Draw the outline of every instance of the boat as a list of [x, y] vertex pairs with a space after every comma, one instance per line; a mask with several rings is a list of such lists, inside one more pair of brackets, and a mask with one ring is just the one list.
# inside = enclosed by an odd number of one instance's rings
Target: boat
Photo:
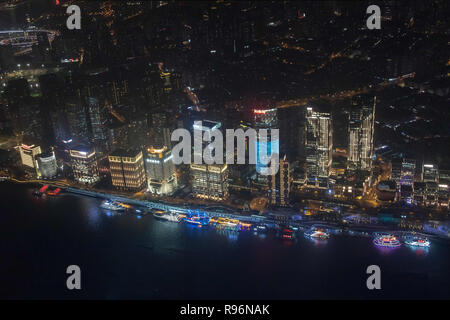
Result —
[[208, 226], [210, 222], [210, 218], [205, 215], [193, 214], [187, 214], [185, 218], [182, 219], [186, 222], [186, 223], [194, 225], [199, 227]]
[[234, 230], [236, 231], [240, 229], [239, 223], [240, 224], [239, 220], [232, 219], [220, 217], [211, 221], [211, 218], [210, 220], [210, 224], [214, 225], [216, 228], [221, 229], [225, 229]]
[[45, 185], [40, 188], [41, 189], [36, 189], [33, 193], [34, 196], [38, 196], [39, 197], [45, 194], [49, 186], [47, 185]]
[[47, 194], [53, 196], [57, 196], [61, 191], [61, 189], [60, 188], [56, 188], [56, 189], [49, 191], [47, 191]]
[[326, 231], [312, 227], [311, 229], [304, 232], [304, 235], [312, 239], [324, 240], [330, 237], [329, 233], [326, 232]]
[[285, 239], [290, 240], [294, 238], [294, 230], [292, 228], [288, 227], [285, 227], [281, 229], [281, 238]]
[[181, 221], [181, 217], [177, 214], [172, 212], [167, 212], [162, 210], [158, 210], [153, 213], [153, 215], [154, 217], [160, 220], [163, 220], [173, 222], [179, 222]]
[[100, 206], [100, 207], [104, 209], [117, 211], [121, 211], [125, 210], [125, 206], [124, 208], [121, 203], [117, 201], [104, 200]]
[[401, 246], [400, 241], [393, 235], [389, 234], [385, 234], [383, 235], [379, 235], [374, 238], [373, 243], [377, 246], [381, 247], [396, 248]]
[[266, 225], [264, 224], [255, 224], [254, 226], [253, 224], [252, 230], [255, 232], [261, 232], [259, 233], [267, 232], [268, 229]]
[[430, 247], [430, 242], [427, 238], [417, 237], [409, 237], [405, 239], [405, 244], [410, 246], [417, 247], [421, 247], [426, 248]]

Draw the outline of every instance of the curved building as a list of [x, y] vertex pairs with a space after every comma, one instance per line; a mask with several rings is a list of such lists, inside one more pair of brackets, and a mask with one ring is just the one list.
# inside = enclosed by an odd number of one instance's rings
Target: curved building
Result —
[[55, 155], [53, 151], [49, 151], [40, 154], [36, 156], [37, 171], [38, 175], [39, 176], [45, 179], [50, 179], [56, 177], [57, 173], [57, 164]]

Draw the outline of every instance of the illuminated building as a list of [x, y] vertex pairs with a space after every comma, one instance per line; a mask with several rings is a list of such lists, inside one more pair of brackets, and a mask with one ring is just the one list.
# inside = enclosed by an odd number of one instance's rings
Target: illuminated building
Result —
[[[192, 192], [194, 197], [219, 201], [228, 198], [228, 166], [225, 164], [212, 164], [210, 165], [201, 163], [203, 164], [190, 164], [190, 171], [192, 182]], [[208, 120], [203, 120], [200, 125], [194, 123], [193, 128], [195, 130], [201, 130], [203, 136], [204, 132], [218, 130], [221, 126], [222, 123]], [[198, 151], [202, 152], [203, 149], [207, 148], [209, 143], [208, 141], [202, 141], [202, 150], [197, 150], [194, 147], [194, 158]]]
[[163, 111], [152, 113], [151, 118], [151, 124], [150, 126], [152, 130], [151, 145], [156, 148], [161, 148], [159, 147], [165, 146], [169, 147], [172, 145], [171, 138], [171, 129], [169, 126], [169, 119], [170, 115]]
[[438, 204], [439, 206], [444, 207], [449, 207], [449, 202], [450, 190], [449, 185], [445, 184], [438, 184], [437, 198]]
[[190, 170], [192, 178], [192, 190], [194, 197], [218, 201], [228, 199], [228, 168], [227, 164], [215, 164], [211, 165], [203, 164], [190, 164]]
[[349, 125], [348, 134], [349, 132], [348, 168], [351, 169], [366, 170], [370, 171], [372, 167], [373, 141], [376, 97], [358, 96], [352, 100], [352, 106], [349, 115]]
[[146, 167], [148, 186], [148, 191], [155, 194], [165, 195], [170, 194], [175, 191], [177, 185], [177, 181], [175, 173], [175, 164], [173, 163], [171, 151], [165, 146], [159, 149], [151, 148], [148, 149], [145, 163]]
[[53, 151], [47, 151], [49, 152], [42, 153], [36, 156], [37, 172], [39, 177], [41, 177], [45, 179], [48, 179], [55, 178], [57, 174], [57, 168], [58, 170], [55, 154]]
[[81, 146], [77, 146], [70, 149], [70, 154], [73, 172], [75, 180], [80, 183], [87, 184], [91, 184], [97, 182], [99, 178], [97, 159], [96, 155], [95, 148], [91, 147]]
[[142, 151], [127, 150], [119, 149], [111, 153], [108, 157], [111, 177], [113, 186], [119, 189], [138, 191], [144, 188], [146, 181], [143, 156]]
[[416, 164], [415, 166], [415, 160], [405, 159], [403, 159], [401, 170], [400, 185], [412, 185], [414, 181]]
[[432, 164], [423, 164], [422, 169], [422, 181], [425, 182], [438, 182], [439, 180], [439, 178], [438, 167]]
[[322, 181], [326, 183], [325, 187], [327, 186], [332, 164], [332, 148], [333, 144], [332, 137], [332, 132], [331, 115], [328, 113], [322, 113], [316, 112], [310, 107], [308, 107], [306, 117], [306, 135], [305, 139], [306, 167], [307, 180], [309, 185], [322, 186]]
[[289, 204], [290, 182], [290, 167], [289, 163], [284, 156], [284, 159], [280, 159], [279, 170], [277, 174], [268, 176], [268, 193], [269, 203], [273, 205], [282, 206], [286, 206]]
[[65, 107], [66, 115], [69, 127], [71, 137], [75, 138], [76, 141], [81, 141], [86, 142], [89, 135], [87, 120], [87, 116], [86, 107], [82, 104], [80, 100], [76, 99], [71, 99], [65, 103]]
[[129, 140], [128, 137], [129, 130], [128, 129], [128, 125], [125, 123], [123, 123], [114, 119], [113, 123], [109, 124], [108, 127], [107, 131], [108, 135], [108, 144], [110, 148], [115, 149], [126, 149], [128, 145]]
[[22, 164], [30, 168], [36, 168], [36, 156], [41, 153], [41, 149], [40, 146], [37, 146], [33, 144], [29, 145], [23, 144], [21, 144], [19, 148]]
[[89, 97], [88, 100], [88, 112], [90, 123], [91, 140], [96, 147], [102, 149], [107, 149], [108, 143], [107, 129], [106, 125], [107, 121], [107, 115], [106, 111], [104, 107], [100, 105], [99, 101], [95, 98]]
[[[262, 174], [262, 172], [267, 171], [268, 164], [263, 164], [260, 158], [260, 150], [266, 150], [268, 156], [278, 153], [279, 155], [279, 139], [272, 141], [271, 130], [269, 129], [278, 129], [277, 108], [259, 108], [253, 110], [254, 123], [254, 127], [258, 132], [258, 136], [255, 142], [256, 156], [256, 165], [257, 181], [263, 183], [267, 183], [267, 175]], [[262, 137], [260, 133], [259, 129], [268, 129], [266, 138]]]

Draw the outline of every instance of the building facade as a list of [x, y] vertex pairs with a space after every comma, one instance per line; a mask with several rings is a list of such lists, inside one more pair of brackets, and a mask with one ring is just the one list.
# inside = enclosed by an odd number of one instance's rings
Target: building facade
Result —
[[55, 154], [52, 150], [47, 152], [43, 153], [36, 156], [37, 173], [39, 177], [46, 179], [51, 179], [56, 177], [58, 168], [56, 159]]
[[228, 199], [228, 168], [227, 164], [215, 164], [211, 165], [203, 164], [191, 164], [190, 169], [192, 180], [192, 192], [194, 197], [218, 201]]
[[41, 147], [33, 144], [29, 145], [23, 144], [21, 144], [19, 148], [20, 155], [21, 157], [21, 161], [24, 166], [35, 169], [36, 167], [36, 156], [41, 153]]
[[352, 106], [349, 115], [349, 122], [348, 135], [349, 139], [348, 148], [348, 169], [354, 169], [371, 171], [372, 167], [373, 144], [374, 134], [374, 125], [375, 111], [376, 97], [362, 96], [357, 96], [352, 101]]
[[322, 181], [327, 182], [330, 175], [332, 163], [332, 149], [333, 148], [331, 115], [328, 113], [322, 113], [316, 112], [310, 107], [308, 106], [306, 116], [305, 152], [306, 154], [306, 173], [308, 185], [320, 186]]
[[148, 185], [148, 191], [154, 194], [163, 195], [167, 195], [173, 193], [177, 186], [177, 180], [175, 172], [175, 163], [174, 165], [171, 150], [165, 146], [159, 149], [151, 148], [147, 150], [146, 162], [146, 169]]
[[146, 184], [146, 180], [143, 156], [142, 151], [128, 150], [118, 149], [108, 156], [112, 185], [118, 189], [124, 190], [137, 191], [142, 190]]
[[85, 184], [93, 184], [99, 180], [99, 176], [97, 160], [95, 148], [86, 146], [77, 146], [70, 149], [70, 154], [74, 178], [77, 182]]
[[283, 158], [285, 159], [281, 159], [279, 165], [279, 170], [277, 174], [268, 176], [268, 196], [270, 205], [282, 206], [286, 206], [289, 204], [290, 184], [291, 186], [290, 175], [290, 167], [289, 163], [286, 159], [286, 157]]

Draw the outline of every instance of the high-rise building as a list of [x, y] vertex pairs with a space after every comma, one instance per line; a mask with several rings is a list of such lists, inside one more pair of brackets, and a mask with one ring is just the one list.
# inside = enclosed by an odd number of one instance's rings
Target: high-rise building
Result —
[[29, 145], [23, 144], [21, 144], [19, 148], [22, 164], [27, 167], [35, 169], [36, 167], [36, 156], [41, 153], [41, 147], [33, 144]]
[[211, 165], [201, 164], [191, 164], [190, 168], [192, 179], [192, 190], [194, 197], [218, 201], [228, 199], [228, 168], [227, 164], [215, 164]]
[[55, 154], [53, 151], [47, 151], [36, 156], [37, 170], [38, 176], [42, 178], [47, 179], [55, 178], [57, 174], [57, 168], [58, 170]]
[[[192, 191], [194, 196], [200, 198], [218, 201], [228, 198], [228, 166], [225, 164], [206, 164], [203, 163], [199, 164], [190, 164], [190, 170], [192, 182]], [[212, 132], [221, 128], [221, 123], [216, 121], [204, 120], [201, 125], [194, 123], [193, 129], [201, 131], [202, 135], [208, 131]], [[202, 141], [202, 150], [197, 150], [194, 147], [194, 157], [207, 148], [208, 148], [208, 142]]]
[[88, 142], [88, 138], [89, 136], [88, 132], [87, 114], [86, 109], [82, 102], [77, 98], [67, 100], [65, 105], [66, 115], [69, 127], [70, 133], [70, 137], [76, 141], [84, 143]]
[[150, 128], [152, 133], [151, 138], [151, 145], [155, 148], [160, 148], [164, 146], [171, 148], [172, 143], [171, 140], [171, 128], [169, 124], [169, 117], [168, 113], [163, 111], [159, 111], [151, 114]]
[[113, 186], [119, 189], [137, 191], [143, 189], [146, 184], [146, 180], [145, 173], [143, 156], [142, 151], [131, 150], [117, 149], [108, 156], [111, 177]]
[[423, 182], [439, 182], [439, 175], [438, 168], [436, 165], [430, 164], [423, 164], [422, 169], [422, 178]]
[[352, 106], [349, 115], [349, 125], [348, 132], [349, 136], [348, 153], [348, 168], [351, 169], [365, 170], [370, 171], [372, 168], [373, 140], [374, 136], [374, 125], [375, 111], [376, 97], [368, 96], [356, 96], [352, 101]]
[[270, 204], [280, 206], [286, 206], [289, 204], [290, 184], [290, 167], [289, 163], [286, 159], [286, 157], [280, 160], [279, 166], [279, 170], [277, 174], [268, 176], [268, 196]]
[[[264, 153], [264, 149], [269, 157], [273, 154], [279, 154], [279, 139], [275, 139], [275, 138], [272, 134], [272, 129], [278, 129], [278, 123], [277, 110], [276, 108], [266, 107], [266, 108], [253, 109], [253, 114], [254, 128], [257, 130], [258, 136], [255, 142], [256, 158], [256, 165], [257, 181], [261, 183], [267, 183], [267, 175], [263, 173], [268, 171], [268, 164], [264, 164], [260, 156], [260, 150]], [[264, 138], [261, 129], [267, 129], [267, 134]]]
[[155, 194], [164, 195], [171, 194], [176, 189], [177, 183], [175, 172], [175, 166], [172, 159], [171, 149], [165, 146], [159, 149], [151, 148], [147, 149], [146, 163], [146, 167], [148, 186], [148, 191]]
[[99, 179], [98, 165], [97, 161], [96, 152], [94, 147], [88, 146], [79, 145], [71, 148], [70, 153], [71, 160], [74, 177], [77, 182], [87, 184], [91, 184], [97, 182]]
[[306, 169], [307, 179], [309, 185], [322, 186], [322, 181], [327, 185], [331, 170], [332, 162], [332, 149], [333, 145], [332, 136], [332, 130], [331, 115], [328, 113], [320, 113], [315, 111], [310, 107], [308, 106], [306, 116], [306, 133], [305, 137]]
[[90, 126], [91, 140], [95, 146], [101, 150], [108, 150], [108, 140], [107, 117], [107, 113], [104, 106], [100, 104], [98, 99], [92, 97], [88, 97], [88, 110], [89, 120]]
[[416, 167], [415, 160], [404, 158], [406, 159], [403, 159], [401, 170], [400, 185], [413, 185], [415, 174], [415, 169]]

